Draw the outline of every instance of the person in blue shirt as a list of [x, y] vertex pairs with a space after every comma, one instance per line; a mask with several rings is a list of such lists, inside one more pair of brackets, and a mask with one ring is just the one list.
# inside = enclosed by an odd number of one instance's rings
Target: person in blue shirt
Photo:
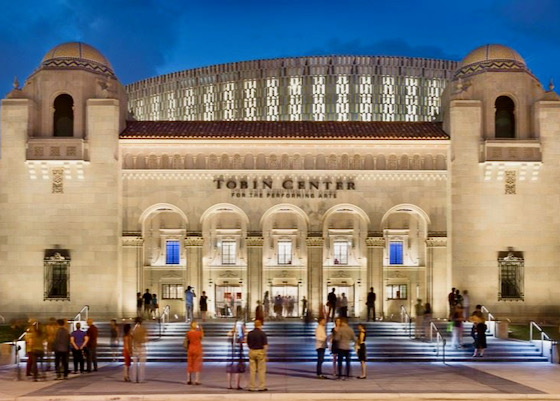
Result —
[[80, 368], [80, 373], [84, 373], [84, 359], [86, 348], [89, 338], [85, 332], [81, 330], [81, 324], [78, 322], [75, 327], [77, 328], [71, 333], [70, 339], [70, 343], [73, 356], [74, 364], [74, 372], [76, 375], [78, 368], [78, 364]]
[[191, 286], [188, 286], [185, 292], [185, 304], [186, 308], [185, 321], [188, 322], [192, 321], [194, 316], [193, 315], [194, 299], [195, 295], [194, 290]]

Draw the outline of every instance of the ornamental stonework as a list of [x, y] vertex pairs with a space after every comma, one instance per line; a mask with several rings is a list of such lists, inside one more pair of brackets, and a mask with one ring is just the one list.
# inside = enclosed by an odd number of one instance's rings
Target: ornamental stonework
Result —
[[262, 237], [247, 237], [246, 239], [246, 243], [248, 247], [262, 247], [264, 243], [264, 238]]
[[322, 247], [324, 243], [324, 238], [322, 237], [307, 237], [306, 240], [306, 245], [309, 247]]
[[508, 171], [505, 171], [505, 194], [508, 195], [512, 195], [516, 194], [516, 186], [517, 176], [516, 171], [512, 170]]
[[137, 236], [123, 236], [122, 239], [122, 246], [131, 247], [139, 247], [143, 245], [144, 241], [145, 240], [141, 237]]
[[430, 237], [426, 239], [426, 246], [429, 247], [433, 248], [440, 247], [447, 247], [447, 237]]
[[63, 181], [64, 179], [64, 169], [62, 168], [56, 168], [52, 170], [52, 193], [60, 193], [60, 194], [64, 193]]
[[203, 237], [193, 236], [191, 237], [187, 237], [185, 240], [185, 246], [188, 247], [202, 247], [204, 243], [204, 239]]
[[366, 246], [369, 247], [384, 247], [386, 242], [384, 237], [367, 237], [366, 240]]

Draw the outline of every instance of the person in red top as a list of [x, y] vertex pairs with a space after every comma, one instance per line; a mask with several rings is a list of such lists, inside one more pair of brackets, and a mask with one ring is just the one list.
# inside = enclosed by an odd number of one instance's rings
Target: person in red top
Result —
[[194, 372], [194, 385], [200, 385], [199, 377], [202, 366], [203, 356], [202, 340], [204, 336], [203, 328], [193, 321], [190, 326], [190, 330], [186, 334], [188, 343], [187, 352], [187, 384], [192, 385], [192, 375]]
[[89, 338], [89, 340], [86, 346], [87, 352], [87, 372], [92, 372], [92, 364], [93, 366], [93, 371], [98, 371], [97, 356], [97, 349], [98, 329], [93, 323], [93, 319], [88, 319], [87, 322], [88, 328], [86, 334]]

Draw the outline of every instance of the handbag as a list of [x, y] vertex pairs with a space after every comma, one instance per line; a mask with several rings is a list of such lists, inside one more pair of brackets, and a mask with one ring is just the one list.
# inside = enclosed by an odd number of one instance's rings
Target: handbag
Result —
[[246, 370], [246, 365], [243, 358], [243, 347], [241, 343], [238, 348], [238, 355], [237, 372], [240, 373], [244, 373]]
[[188, 350], [189, 343], [188, 338], [186, 335], [185, 337], [182, 345], [185, 350]]

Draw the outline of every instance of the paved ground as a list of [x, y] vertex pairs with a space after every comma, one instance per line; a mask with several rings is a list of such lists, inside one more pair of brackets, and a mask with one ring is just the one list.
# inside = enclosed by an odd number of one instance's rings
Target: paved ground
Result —
[[[541, 363], [478, 363], [369, 363], [367, 380], [350, 379], [346, 381], [320, 380], [315, 377], [313, 363], [295, 363], [291, 365], [280, 363], [269, 363], [267, 378], [268, 393], [254, 393], [227, 389], [224, 363], [209, 363], [204, 366], [200, 386], [186, 386], [185, 365], [169, 363], [148, 363], [147, 368], [147, 383], [129, 383], [122, 381], [122, 364], [105, 364], [96, 373], [72, 375], [68, 381], [55, 381], [50, 371], [44, 381], [34, 382], [25, 377], [19, 382], [14, 368], [0, 370], [0, 401], [13, 400], [117, 400], [121, 401], [160, 400], [269, 400], [358, 400], [473, 399], [529, 399], [533, 400], [560, 399], [560, 365]], [[243, 377], [242, 385], [246, 387], [247, 377]], [[353, 374], [358, 374], [358, 367], [356, 363]]]

